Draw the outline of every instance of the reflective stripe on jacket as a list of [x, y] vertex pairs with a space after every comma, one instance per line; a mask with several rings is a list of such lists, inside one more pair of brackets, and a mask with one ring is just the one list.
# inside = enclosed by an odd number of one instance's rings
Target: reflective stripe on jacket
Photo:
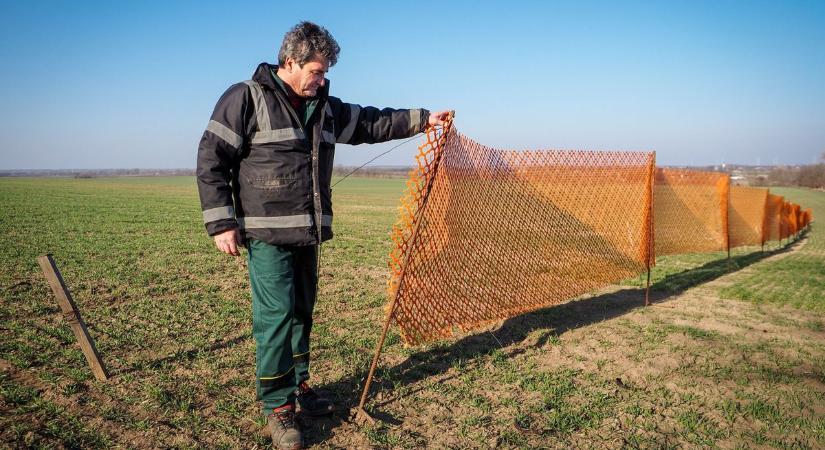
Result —
[[373, 143], [409, 137], [423, 131], [429, 116], [428, 111], [421, 109], [380, 109], [350, 104], [328, 95], [329, 81], [318, 92], [318, 104], [305, 127], [299, 119], [283, 90], [272, 76], [278, 67], [263, 62], [257, 69], [251, 80], [233, 85], [220, 98], [200, 142], [197, 160], [197, 179], [204, 223], [210, 236], [232, 228], [240, 228], [243, 239], [255, 238], [274, 245], [311, 245], [332, 238], [331, 181], [335, 143], [353, 144]]

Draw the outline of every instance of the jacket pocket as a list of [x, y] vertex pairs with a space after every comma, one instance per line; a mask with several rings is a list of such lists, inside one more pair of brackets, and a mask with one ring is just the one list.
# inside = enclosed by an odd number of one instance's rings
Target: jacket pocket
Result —
[[286, 190], [293, 188], [297, 180], [293, 178], [275, 177], [266, 177], [263, 176], [259, 177], [252, 177], [248, 178], [249, 185], [256, 189], [270, 191]]

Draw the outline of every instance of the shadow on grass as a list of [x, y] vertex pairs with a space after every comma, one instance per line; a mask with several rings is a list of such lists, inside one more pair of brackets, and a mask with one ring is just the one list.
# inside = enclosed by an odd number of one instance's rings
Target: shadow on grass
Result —
[[[499, 329], [467, 336], [451, 343], [438, 344], [426, 350], [414, 353], [402, 362], [390, 367], [380, 365], [374, 379], [370, 395], [373, 417], [386, 424], [400, 424], [401, 420], [385, 412], [384, 407], [400, 398], [395, 386], [408, 386], [431, 377], [437, 377], [436, 382], [443, 383], [453, 377], [443, 375], [459, 361], [468, 361], [523, 341], [534, 332], [538, 332], [534, 342], [508, 350], [508, 356], [513, 356], [532, 348], [542, 347], [570, 330], [618, 317], [644, 305], [644, 288], [627, 288], [616, 291], [582, 298], [538, 310], [505, 320]], [[765, 258], [790, 251], [800, 244], [804, 232], [799, 239], [775, 250], [738, 255], [713, 261], [685, 271], [668, 275], [651, 285], [650, 299], [653, 304], [665, 302], [688, 289], [748, 266]], [[329, 439], [342, 424], [350, 421], [358, 403], [367, 371], [365, 367], [354, 375], [326, 385], [318, 386], [318, 390], [330, 394], [339, 409], [331, 416], [310, 420], [302, 419], [308, 444], [321, 443]], [[231, 347], [250, 337], [246, 333], [204, 347], [180, 350], [173, 355], [145, 362], [146, 367], [157, 367], [182, 360], [190, 360], [202, 353]], [[126, 368], [117, 371], [117, 375], [131, 372], [137, 368]], [[414, 395], [418, 390], [406, 390], [402, 395]], [[375, 398], [378, 391], [384, 396]]]
[[[459, 361], [466, 361], [525, 340], [533, 332], [540, 331], [538, 338], [529, 347], [537, 348], [545, 345], [567, 331], [620, 316], [644, 305], [644, 288], [630, 288], [617, 291], [579, 299], [527, 313], [504, 321], [503, 325], [496, 330], [467, 336], [451, 344], [440, 345], [414, 354], [402, 362], [392, 367], [379, 367], [374, 378], [370, 396], [374, 408], [372, 412], [374, 417], [384, 423], [397, 424], [402, 422], [381, 410], [384, 406], [399, 399], [391, 394], [395, 385], [406, 386], [443, 373]], [[758, 251], [712, 261], [698, 267], [667, 276], [651, 285], [650, 299], [652, 304], [665, 302], [688, 289], [748, 266], [765, 258], [790, 251], [801, 243], [804, 233], [796, 240], [778, 249], [763, 252]], [[351, 420], [351, 414], [356, 409], [367, 373], [365, 368], [354, 376], [320, 387], [322, 391], [332, 394], [338, 408], [334, 415], [307, 423], [306, 438], [312, 443], [323, 442], [331, 436], [334, 429], [343, 422]], [[527, 347], [523, 346], [509, 352], [508, 357], [524, 352]], [[390, 397], [376, 398], [377, 390]], [[406, 390], [403, 395], [413, 395], [417, 390]], [[443, 382], [448, 379], [443, 377], [437, 382]]]
[[170, 364], [178, 364], [185, 361], [188, 362], [193, 360], [203, 354], [224, 349], [234, 346], [252, 338], [251, 334], [245, 332], [234, 337], [216, 342], [210, 345], [202, 347], [196, 347], [188, 349], [181, 349], [165, 357], [153, 359], [142, 359], [132, 363], [132, 365], [127, 367], [110, 369], [112, 376], [118, 376], [130, 373], [135, 373], [143, 370], [160, 368]]
[[739, 270], [763, 259], [772, 256], [788, 252], [795, 248], [807, 232], [803, 232], [798, 239], [776, 249], [768, 251], [756, 251], [749, 253], [711, 261], [701, 266], [665, 276], [663, 279], [651, 284], [651, 295], [660, 301], [674, 295], [679, 294], [690, 288], [718, 278], [729, 273]]

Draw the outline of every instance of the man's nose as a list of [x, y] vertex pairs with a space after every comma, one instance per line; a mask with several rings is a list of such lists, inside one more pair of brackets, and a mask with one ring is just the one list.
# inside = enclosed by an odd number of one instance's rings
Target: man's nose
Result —
[[320, 83], [319, 81], [319, 86], [322, 87], [325, 85], [325, 80], [326, 82], [325, 78], [321, 78]]

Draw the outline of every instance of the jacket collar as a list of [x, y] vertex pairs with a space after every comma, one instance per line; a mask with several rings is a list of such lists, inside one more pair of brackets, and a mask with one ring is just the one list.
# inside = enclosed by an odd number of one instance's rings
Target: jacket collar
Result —
[[[252, 80], [257, 82], [267, 89], [274, 91], [279, 91], [285, 95], [287, 94], [284, 90], [274, 78], [272, 74], [278, 70], [278, 66], [264, 62], [257, 67], [252, 77]], [[329, 94], [329, 87], [330, 83], [328, 79], [318, 91], [314, 99], [325, 99]]]

